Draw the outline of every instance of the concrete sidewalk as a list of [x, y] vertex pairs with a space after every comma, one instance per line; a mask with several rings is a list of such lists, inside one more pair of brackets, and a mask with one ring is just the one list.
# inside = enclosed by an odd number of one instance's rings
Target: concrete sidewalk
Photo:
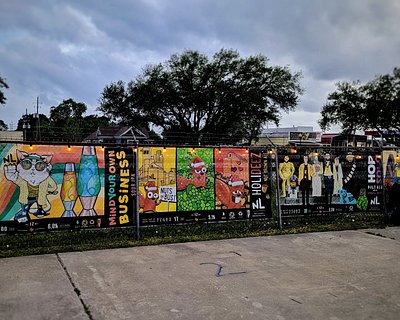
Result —
[[400, 228], [316, 233], [227, 240], [120, 249], [0, 259], [0, 319], [217, 319], [331, 319], [399, 319], [400, 311]]

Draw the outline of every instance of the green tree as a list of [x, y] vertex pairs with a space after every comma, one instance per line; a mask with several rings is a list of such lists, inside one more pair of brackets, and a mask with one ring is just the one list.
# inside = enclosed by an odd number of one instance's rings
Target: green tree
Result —
[[0, 79], [0, 104], [5, 104], [6, 100], [5, 93], [4, 95], [3, 89], [8, 89], [9, 87], [5, 80], [1, 76]]
[[373, 80], [369, 82], [364, 86], [365, 106], [367, 117], [366, 127], [376, 129], [379, 131], [400, 131], [400, 69], [394, 68], [393, 74], [389, 74], [378, 76]]
[[96, 131], [98, 127], [106, 127], [110, 125], [110, 120], [105, 116], [92, 115], [88, 115], [83, 118], [83, 120], [84, 126], [81, 128], [82, 132], [82, 137], [84, 138], [88, 136], [92, 133]]
[[[0, 104], [5, 104], [6, 100], [5, 93], [4, 95], [3, 89], [8, 89], [9, 87], [5, 80], [1, 76], [0, 79]], [[6, 123], [2, 120], [0, 120], [0, 131], [3, 131], [8, 130], [8, 127]]]
[[87, 111], [87, 107], [84, 103], [80, 102], [75, 102], [72, 98], [64, 100], [57, 106], [50, 107], [50, 116], [49, 116], [51, 127], [48, 133], [48, 137], [52, 140], [73, 141], [81, 141], [83, 137], [81, 129], [84, 125], [83, 115]]
[[99, 110], [114, 120], [125, 121], [133, 125], [140, 123], [153, 124], [161, 128], [163, 137], [171, 140], [205, 142], [238, 142], [245, 138], [250, 141], [258, 136], [264, 124], [271, 121], [279, 123], [280, 112], [286, 112], [294, 110], [298, 102], [298, 97], [303, 91], [299, 83], [301, 73], [291, 73], [287, 67], [269, 66], [266, 56], [259, 55], [242, 58], [237, 51], [222, 49], [213, 56], [211, 60], [206, 56], [196, 51], [186, 51], [179, 55], [172, 55], [166, 63], [147, 66], [139, 76], [125, 87], [123, 82], [112, 83], [104, 89], [100, 101]]
[[48, 132], [48, 128], [50, 127], [50, 122], [47, 116], [43, 114], [39, 114], [39, 122], [36, 114], [24, 114], [18, 121], [17, 127], [17, 131], [24, 131], [24, 136], [27, 141], [48, 140], [42, 137], [44, 135]]
[[334, 92], [329, 94], [327, 100], [328, 101], [323, 107], [319, 124], [322, 130], [327, 130], [333, 125], [341, 125], [343, 133], [350, 134], [354, 134], [356, 130], [364, 129], [365, 121], [365, 98], [361, 84], [358, 82], [341, 82], [337, 83], [337, 90]]
[[[23, 115], [19, 121], [17, 130], [23, 130], [28, 141], [35, 141], [39, 140], [44, 141], [59, 141], [80, 142], [87, 136], [96, 130], [100, 126], [108, 126], [110, 122], [108, 118], [104, 116], [92, 115], [84, 116], [87, 109], [86, 105], [81, 102], [76, 102], [72, 99], [63, 100], [58, 106], [51, 107], [49, 118], [41, 113], [39, 116], [39, 122], [35, 114], [31, 114]], [[24, 131], [24, 123], [26, 126]]]
[[0, 131], [4, 131], [8, 130], [8, 126], [4, 121], [0, 119]]
[[53, 124], [60, 125], [65, 122], [72, 118], [77, 119], [83, 119], [83, 114], [87, 111], [87, 107], [84, 103], [80, 103], [76, 102], [72, 99], [65, 100], [57, 106], [51, 107], [50, 112], [50, 120]]
[[341, 82], [337, 84], [337, 89], [328, 95], [328, 102], [323, 106], [319, 123], [323, 130], [329, 129], [333, 125], [341, 125], [343, 133], [353, 133], [357, 130], [375, 129], [381, 132], [386, 131], [400, 131], [400, 69], [395, 68], [392, 74], [381, 75], [363, 85], [359, 81], [355, 82]]

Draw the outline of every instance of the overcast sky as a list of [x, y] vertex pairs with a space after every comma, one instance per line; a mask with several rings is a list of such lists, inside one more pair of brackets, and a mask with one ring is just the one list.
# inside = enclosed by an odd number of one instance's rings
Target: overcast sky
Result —
[[336, 82], [359, 80], [366, 82], [372, 80], [376, 75], [391, 73], [394, 67], [400, 67], [400, 0], [278, 0], [77, 0], [15, 0], [0, 2], [0, 76], [5, 79], [10, 87], [5, 93], [7, 100], [6, 105], [0, 107], [0, 118], [15, 129], [17, 121], [26, 110], [30, 113], [36, 113], [36, 98], [39, 97], [39, 112], [48, 115], [51, 106], [57, 106], [62, 100], [71, 98], [88, 106], [87, 115], [95, 113], [101, 93], [106, 85], [121, 80], [127, 82], [139, 75], [145, 65], [166, 61], [173, 53], [181, 53], [186, 49], [197, 50], [210, 56], [222, 48], [235, 49], [243, 56], [262, 54], [268, 57], [271, 65], [287, 66], [294, 72], [300, 71], [304, 74], [301, 83], [306, 90], [296, 111], [282, 115], [280, 127], [307, 125], [319, 130], [317, 122], [328, 93], [334, 91]]

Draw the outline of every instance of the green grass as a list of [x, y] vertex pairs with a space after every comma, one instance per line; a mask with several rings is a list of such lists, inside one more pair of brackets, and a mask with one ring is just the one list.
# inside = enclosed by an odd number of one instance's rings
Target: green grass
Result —
[[268, 236], [283, 234], [288, 234], [369, 228], [382, 228], [386, 226], [382, 215], [375, 214], [359, 216], [334, 216], [330, 218], [325, 217], [320, 219], [315, 217], [298, 219], [283, 220], [283, 229], [279, 228], [276, 221], [272, 220], [234, 222], [211, 224], [177, 225], [168, 225], [152, 227], [140, 227], [140, 238], [138, 241], [136, 228], [129, 228], [71, 231], [61, 231], [57, 232], [0, 236], [0, 258], [31, 255], [106, 249], [188, 242], [226, 239], [247, 237]]

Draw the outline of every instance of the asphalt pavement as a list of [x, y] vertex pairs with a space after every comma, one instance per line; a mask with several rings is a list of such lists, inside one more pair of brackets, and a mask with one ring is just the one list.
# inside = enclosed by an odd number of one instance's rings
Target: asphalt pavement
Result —
[[308, 319], [326, 319], [330, 320], [349, 319], [400, 319], [400, 227], [393, 228], [300, 234], [189, 243], [21, 257], [0, 259], [0, 319], [162, 319]]

